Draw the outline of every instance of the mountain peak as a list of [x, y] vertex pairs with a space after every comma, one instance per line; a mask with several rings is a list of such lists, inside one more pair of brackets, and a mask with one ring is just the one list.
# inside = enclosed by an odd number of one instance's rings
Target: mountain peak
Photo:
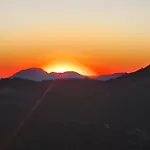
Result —
[[27, 68], [29, 69], [25, 69], [17, 72], [17, 73], [26, 72], [45, 72], [46, 73], [43, 69], [39, 68]]
[[71, 71], [66, 72], [62, 73], [58, 73], [54, 72], [48, 73], [43, 70], [44, 69], [38, 68], [30, 68], [28, 69], [22, 70], [14, 74], [11, 78], [18, 78], [31, 80], [36, 81], [50, 80], [59, 79], [72, 79], [70, 78], [74, 79], [73, 78], [83, 79], [84, 77], [84, 76], [79, 74], [79, 73]]
[[150, 69], [150, 64], [146, 67], [144, 68]]
[[148, 73], [149, 75], [150, 71], [150, 65], [149, 65], [145, 67], [140, 69], [141, 70], [139, 70], [133, 73]]
[[11, 78], [19, 78], [32, 80], [37, 81], [41, 81], [43, 78], [48, 79], [48, 73], [43, 70], [44, 69], [38, 68], [27, 68], [29, 69], [22, 70], [14, 74]]
[[49, 75], [55, 77], [53, 78], [62, 79], [74, 78], [83, 79], [84, 77], [84, 76], [76, 72], [72, 71], [66, 71], [68, 72], [61, 73], [53, 72], [49, 73]]
[[[42, 69], [40, 68], [30, 68], [28, 69], [22, 70], [16, 73], [12, 76], [9, 78], [18, 78], [31, 80], [36, 81], [50, 80], [59, 79], [83, 79], [87, 76], [85, 76], [73, 71], [67, 71], [63, 73], [59, 73], [55, 72], [48, 73]], [[114, 79], [122, 77], [140, 77], [150, 77], [150, 65], [146, 66], [148, 67], [142, 68], [140, 69], [135, 72], [127, 74], [128, 73], [118, 73], [110, 74], [99, 76], [90, 79], [102, 80], [105, 81], [112, 79]], [[128, 76], [125, 76], [126, 75]]]

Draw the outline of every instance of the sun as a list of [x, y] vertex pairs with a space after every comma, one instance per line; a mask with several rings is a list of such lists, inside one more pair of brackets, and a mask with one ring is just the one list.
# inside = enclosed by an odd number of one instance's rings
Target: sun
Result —
[[65, 69], [66, 68], [59, 68], [53, 71], [54, 72], [59, 73], [63, 73], [69, 70]]
[[77, 70], [73, 65], [61, 64], [54, 64], [56, 65], [51, 64], [53, 65], [49, 65], [45, 67], [44, 66], [44, 70], [50, 73], [51, 72], [62, 73], [70, 71], [77, 71]]

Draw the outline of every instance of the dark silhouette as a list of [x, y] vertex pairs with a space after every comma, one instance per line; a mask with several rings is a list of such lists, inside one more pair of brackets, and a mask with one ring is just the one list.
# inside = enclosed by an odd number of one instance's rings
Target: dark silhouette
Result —
[[13, 79], [14, 78], [26, 79], [36, 81], [52, 80], [57, 79], [83, 79], [84, 77], [84, 76], [79, 74], [79, 73], [71, 71], [66, 72], [62, 73], [58, 73], [54, 72], [48, 73], [43, 70], [39, 68], [28, 68], [30, 69], [22, 70], [16, 73], [13, 76], [9, 77]]
[[10, 150], [34, 150], [32, 149], [41, 150], [61, 150], [107, 150], [150, 150], [150, 66], [129, 74], [126, 74], [118, 78], [107, 81], [99, 81], [86, 78], [81, 80], [77, 79], [63, 79], [56, 80], [53, 88], [49, 91], [41, 104], [36, 109], [24, 124], [16, 136], [13, 137], [11, 143], [10, 140], [14, 132], [21, 122], [35, 105], [37, 101], [43, 94], [53, 81], [49, 80], [40, 82], [36, 82], [17, 78], [0, 80], [0, 144], [2, 148], [4, 147]]
[[16, 73], [9, 78], [13, 78], [11, 79], [15, 78], [26, 79], [36, 81], [52, 80], [57, 79], [80, 79], [89, 78], [97, 80], [106, 81], [108, 80], [117, 78], [122, 76], [126, 74], [124, 73], [120, 73], [104, 75], [91, 77], [85, 76], [73, 71], [69, 71], [62, 73], [58, 73], [54, 72], [48, 73], [43, 70], [39, 68], [28, 68], [30, 69], [22, 70]]

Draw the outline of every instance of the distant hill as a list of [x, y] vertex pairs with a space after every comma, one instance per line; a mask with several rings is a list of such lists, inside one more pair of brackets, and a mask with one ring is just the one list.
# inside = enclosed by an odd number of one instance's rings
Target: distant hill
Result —
[[74, 79], [73, 78], [77, 79], [81, 79], [85, 78], [84, 76], [76, 72], [72, 72], [56, 73], [54, 72], [48, 73], [43, 70], [39, 68], [28, 68], [30, 69], [22, 70], [14, 74], [11, 78], [18, 78], [31, 80], [36, 81], [50, 80], [59, 79], [72, 79], [70, 78]]
[[[31, 150], [35, 149], [38, 150], [43, 149], [50, 150], [48, 149], [59, 150], [74, 150], [81, 149], [92, 150], [90, 149], [99, 150], [99, 149], [106, 150], [150, 150], [150, 93], [150, 66], [148, 66], [132, 73], [126, 74], [116, 79], [104, 82], [97, 80], [90, 79], [86, 80], [75, 79], [65, 80], [48, 81], [36, 82], [17, 78], [13, 79], [0, 79], [0, 143], [1, 149], [18, 150]], [[14, 137], [14, 132], [22, 121], [31, 113], [28, 113], [39, 104], [38, 106], [23, 125]], [[46, 75], [56, 77], [64, 74], [50, 73], [51, 74], [46, 73]], [[9, 143], [9, 137], [11, 138], [12, 135], [14, 139], [4, 148], [5, 144]], [[51, 84], [54, 85], [46, 94], [45, 93]], [[38, 70], [41, 74], [43, 74], [43, 71]], [[42, 96], [42, 101], [40, 102]]]
[[144, 76], [144, 77], [148, 76], [146, 77], [150, 77], [150, 65], [146, 66], [148, 67], [142, 68], [140, 69], [135, 72], [131, 73], [130, 72], [130, 76], [133, 76], [136, 77], [134, 76], [138, 77], [139, 76], [140, 77]]
[[127, 73], [113, 73], [115, 74], [111, 74], [99, 76], [93, 79], [105, 81], [112, 79], [115, 79], [119, 77], [123, 76]]
[[22, 70], [14, 74], [11, 78], [18, 78], [31, 80], [36, 81], [49, 80], [50, 78], [48, 73], [43, 70], [39, 68], [28, 68], [30, 69]]
[[86, 78], [82, 75], [76, 72], [71, 71], [67, 71], [69, 72], [59, 73], [51, 72], [49, 75], [50, 77], [54, 79], [54, 78], [59, 79], [68, 79], [73, 78], [78, 79], [82, 79]]
[[150, 65], [137, 71], [132, 73], [126, 74], [128, 73], [118, 73], [103, 75], [90, 78], [91, 77], [85, 76], [84, 76], [76, 72], [70, 71], [62, 73], [58, 73], [54, 72], [48, 73], [45, 71], [39, 68], [31, 68], [24, 70], [22, 70], [14, 74], [11, 78], [18, 78], [31, 80], [36, 81], [52, 80], [57, 79], [83, 79], [88, 78], [96, 80], [106, 81], [119, 78], [124, 78], [129, 77], [127, 78], [132, 78], [132, 77], [136, 79], [136, 77], [149, 76], [150, 72]]
[[132, 83], [130, 82], [135, 81], [143, 80], [144, 77], [145, 81], [147, 78], [149, 81], [150, 77], [150, 65], [147, 65], [149, 66], [140, 69], [134, 72], [128, 73], [130, 74], [126, 74], [122, 76], [121, 75], [118, 79], [117, 77], [117, 80], [113, 80], [113, 82], [117, 83], [117, 81], [126, 82], [127, 83], [128, 82]]

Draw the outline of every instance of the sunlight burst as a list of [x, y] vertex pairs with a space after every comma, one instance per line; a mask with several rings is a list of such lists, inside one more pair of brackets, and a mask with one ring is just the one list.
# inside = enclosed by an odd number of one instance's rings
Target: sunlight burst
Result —
[[88, 75], [90, 76], [96, 74], [88, 68], [87, 67], [75, 64], [63, 63], [60, 64], [59, 62], [58, 64], [56, 63], [54, 64], [48, 65], [42, 69], [44, 69], [44, 70], [50, 73], [51, 72], [62, 73], [70, 71], [73, 71], [83, 75]]
[[68, 71], [68, 70], [64, 68], [62, 68], [54, 70], [54, 72], [59, 73], [63, 73], [67, 71]]

